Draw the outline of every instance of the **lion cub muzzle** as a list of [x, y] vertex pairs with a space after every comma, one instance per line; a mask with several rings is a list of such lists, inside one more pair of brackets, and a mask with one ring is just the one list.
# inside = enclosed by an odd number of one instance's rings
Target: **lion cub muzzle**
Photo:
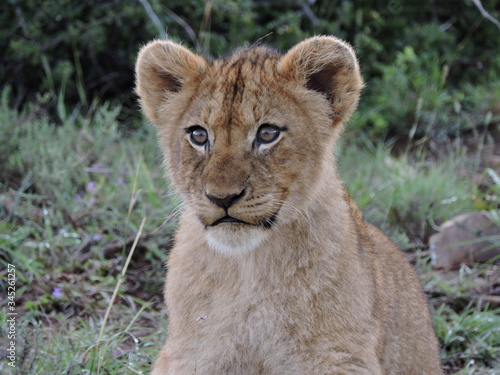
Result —
[[243, 198], [246, 193], [245, 188], [238, 194], [224, 194], [220, 197], [210, 194], [206, 192], [206, 196], [209, 200], [211, 202], [217, 206], [225, 210], [226, 215], [220, 219], [217, 220], [209, 226], [216, 226], [220, 224], [227, 223], [233, 223], [250, 224], [246, 222], [237, 218], [233, 217], [228, 214], [228, 209], [234, 204]]
[[229, 194], [224, 196], [220, 198], [214, 195], [207, 193], [206, 194], [207, 197], [211, 202], [227, 211], [231, 206], [242, 198], [245, 194], [245, 189], [244, 189], [238, 194]]

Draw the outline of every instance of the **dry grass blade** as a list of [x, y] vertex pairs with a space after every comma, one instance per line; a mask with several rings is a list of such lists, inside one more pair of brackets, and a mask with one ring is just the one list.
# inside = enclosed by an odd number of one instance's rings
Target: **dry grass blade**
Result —
[[137, 199], [137, 195], [138, 195], [140, 191], [137, 191], [137, 185], [140, 169], [142, 163], [142, 159], [141, 157], [137, 164], [134, 179], [131, 196], [128, 210], [127, 219], [127, 223], [129, 219], [133, 208]]
[[[122, 283], [125, 279], [125, 275], [134, 252], [138, 242], [141, 235], [146, 221], [146, 217], [144, 217], [142, 221], [138, 232], [136, 236], [133, 244], [130, 250], [126, 261], [124, 265], [121, 273], [117, 283], [110, 301], [107, 308], [99, 334], [95, 348], [96, 356], [99, 352], [99, 345], [101, 341], [106, 325], [110, 313], [118, 292]], [[104, 355], [105, 354], [108, 343], [107, 343], [103, 351], [103, 355], [99, 357], [98, 367], [97, 374], [99, 374]]]

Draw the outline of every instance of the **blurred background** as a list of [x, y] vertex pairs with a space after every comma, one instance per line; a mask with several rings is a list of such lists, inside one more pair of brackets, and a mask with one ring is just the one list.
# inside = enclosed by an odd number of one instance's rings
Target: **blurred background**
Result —
[[[0, 7], [0, 270], [2, 281], [0, 288], [0, 370], [20, 374], [146, 374], [165, 337], [167, 320], [162, 309], [163, 276], [180, 203], [165, 180], [154, 129], [143, 120], [133, 89], [135, 58], [140, 47], [154, 38], [170, 38], [213, 60], [236, 48], [260, 42], [283, 52], [307, 37], [321, 34], [337, 36], [354, 45], [366, 84], [358, 110], [347, 126], [338, 154], [342, 178], [368, 220], [382, 228], [400, 246], [417, 269], [429, 299], [442, 351], [443, 365], [447, 374], [499, 374], [500, 349], [500, 212], [500, 1], [492, 0], [351, 1], [347, 0], [121, 0], [98, 1], [54, 0], [5, 0]], [[21, 315], [17, 322], [16, 367], [9, 366], [7, 358], [7, 282], [11, 264], [16, 268], [15, 310]]]
[[139, 47], [154, 38], [172, 38], [208, 57], [218, 57], [239, 46], [249, 46], [260, 40], [283, 52], [308, 36], [323, 34], [337, 36], [350, 42], [356, 49], [367, 85], [361, 105], [360, 117], [354, 123], [372, 135], [380, 136], [407, 135], [414, 125], [416, 103], [421, 121], [431, 120], [429, 124], [416, 127], [414, 135], [421, 136], [426, 131], [440, 136], [470, 129], [472, 123], [481, 122], [489, 109], [498, 115], [500, 61], [499, 44], [498, 1], [447, 0], [443, 1], [343, 1], [321, 0], [274, 1], [270, 0], [158, 1], [153, 0], [89, 1], [53, 0], [49, 1], [9, 0], [2, 7], [0, 18], [0, 47], [3, 51], [0, 66], [0, 82], [12, 86], [11, 105], [18, 108], [28, 101], [35, 101], [47, 110], [63, 95], [67, 113], [90, 116], [97, 105], [104, 102], [120, 103], [122, 118], [137, 117], [136, 100], [132, 92], [134, 63]]

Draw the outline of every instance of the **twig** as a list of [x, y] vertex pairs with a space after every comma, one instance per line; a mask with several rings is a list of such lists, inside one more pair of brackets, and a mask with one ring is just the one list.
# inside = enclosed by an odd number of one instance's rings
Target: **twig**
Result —
[[317, 17], [314, 14], [310, 6], [313, 5], [317, 1], [315, 0], [309, 0], [308, 3], [303, 5], [302, 9], [304, 13], [309, 19], [313, 25], [317, 25], [319, 21]]
[[254, 43], [253, 44], [252, 46], [257, 46], [261, 44], [264, 39], [273, 34], [273, 32], [270, 32], [261, 37]]
[[211, 21], [211, 17], [212, 1], [210, 0], [205, 0], [205, 5], [203, 19], [199, 30], [198, 37], [198, 45], [201, 45], [201, 43], [204, 33], [207, 31]]
[[19, 23], [24, 35], [28, 35], [28, 30], [27, 23], [24, 18], [21, 10], [19, 6], [18, 5], [15, 9], [16, 16], [18, 17]]
[[198, 43], [196, 35], [194, 31], [186, 21], [185, 21], [175, 13], [167, 7], [163, 7], [163, 9], [167, 14], [170, 17], [182, 27], [186, 32], [192, 41], [195, 45], [195, 49], [199, 48], [197, 43]]
[[500, 29], [500, 22], [490, 15], [484, 8], [480, 0], [472, 0], [472, 1], [476, 6], [483, 16], [483, 17], [487, 19], [493, 23]]
[[138, 0], [144, 8], [147, 14], [152, 22], [156, 27], [158, 30], [160, 37], [160, 38], [165, 39], [166, 37], [166, 33], [162, 24], [162, 23], [156, 14], [147, 0]]

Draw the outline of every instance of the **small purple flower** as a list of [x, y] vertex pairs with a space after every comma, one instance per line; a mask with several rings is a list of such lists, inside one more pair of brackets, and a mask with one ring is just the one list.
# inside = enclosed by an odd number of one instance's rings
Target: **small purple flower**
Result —
[[122, 177], [119, 177], [117, 180], [117, 185], [119, 185], [119, 186], [123, 185], [124, 181]]
[[61, 288], [55, 287], [54, 287], [52, 292], [52, 296], [56, 297], [57, 298], [61, 298], [63, 295], [61, 291]]
[[92, 193], [93, 192], [94, 192], [96, 188], [95, 183], [96, 182], [91, 181], [89, 183], [88, 181], [87, 187], [87, 191]]
[[92, 238], [93, 241], [96, 242], [100, 240], [102, 236], [101, 234], [95, 234]]
[[90, 167], [93, 169], [98, 170], [102, 168], [103, 168], [103, 164], [101, 163], [95, 163]]
[[75, 201], [81, 201], [82, 199], [82, 195], [79, 193], [77, 193], [75, 197]]

